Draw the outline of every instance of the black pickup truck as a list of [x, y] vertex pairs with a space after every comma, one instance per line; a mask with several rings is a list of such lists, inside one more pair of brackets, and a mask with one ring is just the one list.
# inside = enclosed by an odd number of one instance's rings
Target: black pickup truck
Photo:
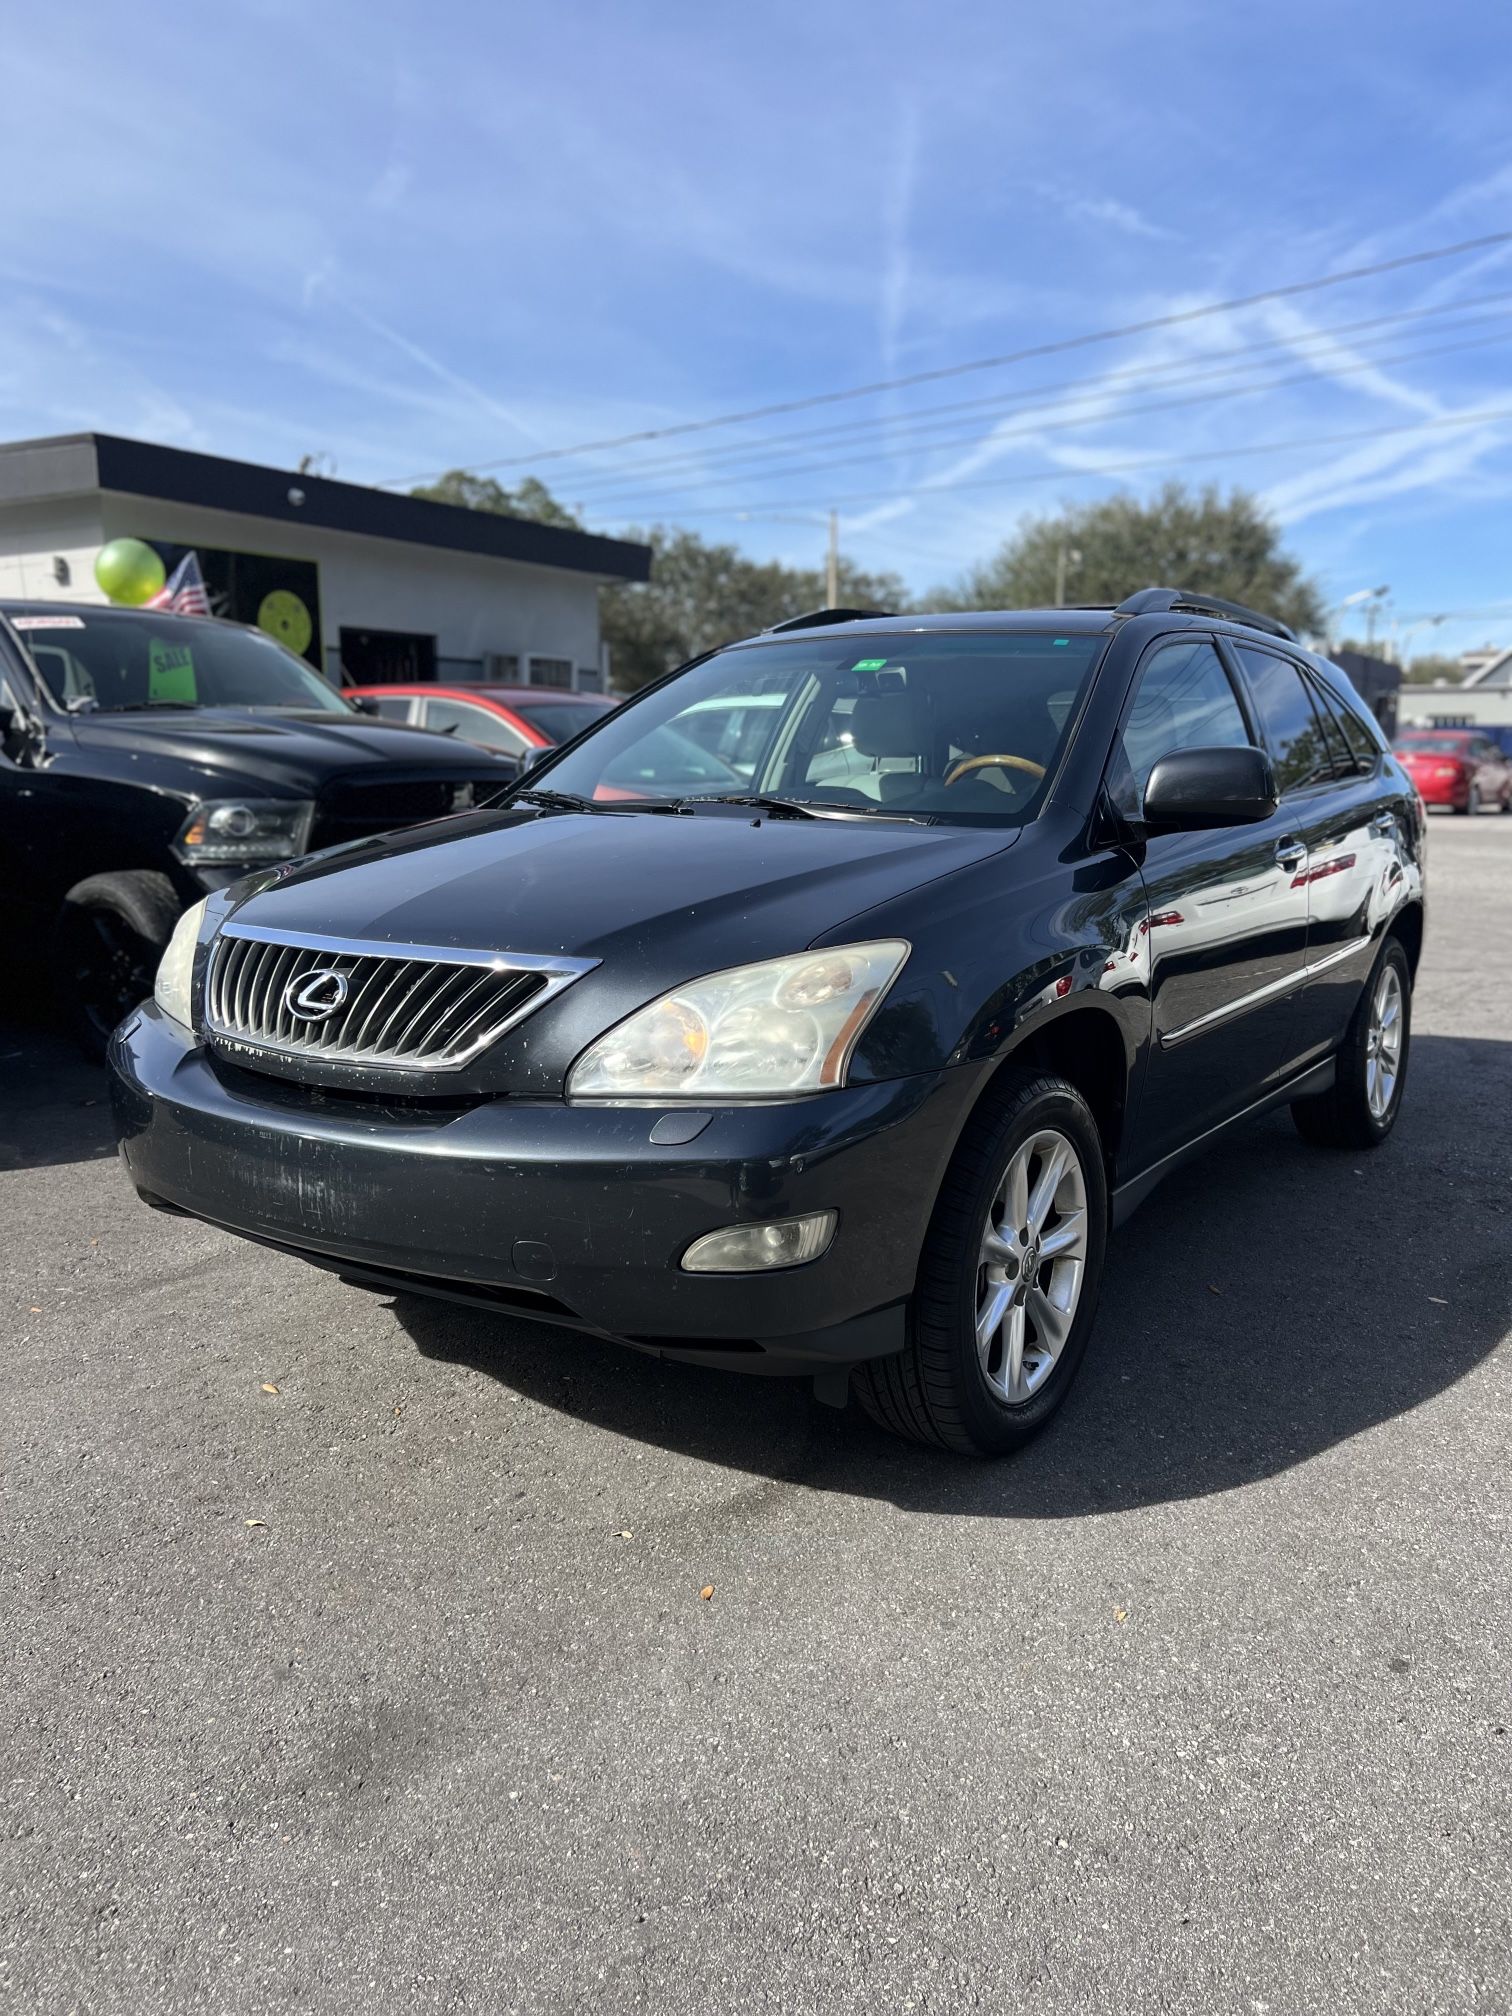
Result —
[[31, 943], [51, 959], [59, 998], [84, 1045], [98, 1056], [119, 1018], [151, 993], [156, 965], [177, 918], [189, 904], [256, 868], [466, 809], [513, 781], [518, 765], [474, 745], [376, 719], [343, 699], [311, 668], [258, 629], [154, 610], [0, 600], [0, 907], [11, 921], [11, 945]]

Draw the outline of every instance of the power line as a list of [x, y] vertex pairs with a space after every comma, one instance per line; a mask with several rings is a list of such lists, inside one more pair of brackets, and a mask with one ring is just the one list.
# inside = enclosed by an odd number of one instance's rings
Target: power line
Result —
[[694, 451], [624, 468], [605, 468], [572, 477], [574, 499], [582, 495], [584, 485], [616, 487], [630, 479], [687, 469], [693, 477], [710, 468], [763, 460], [787, 446], [882, 433], [891, 438], [901, 429], [911, 431], [937, 417], [1030, 408], [1040, 395], [1075, 392], [1083, 388], [1116, 388], [1128, 382], [1170, 378], [1181, 384], [1230, 374], [1237, 360], [1280, 349], [1303, 357], [1344, 337], [1429, 318], [1463, 316], [1465, 326], [1491, 318], [1466, 314], [1467, 310], [1512, 301], [1512, 290], [1502, 290], [1467, 300], [1327, 326], [1305, 336], [1273, 338], [1203, 353], [1214, 369], [1194, 372], [1190, 360], [1172, 360], [1089, 377], [1083, 376], [1021, 388], [1018, 392], [916, 408], [901, 416], [880, 416], [761, 437], [755, 442], [734, 443], [705, 452]]
[[[1313, 382], [1316, 374], [1310, 370], [1278, 377], [1247, 380], [1233, 385], [1128, 407], [1112, 414], [1103, 410], [1057, 419], [1033, 419], [1023, 425], [990, 435], [991, 445], [1074, 428], [1173, 411]], [[754, 473], [756, 480], [783, 480], [877, 461], [875, 449], [856, 455], [713, 478], [710, 487], [727, 487]], [[1404, 363], [1507, 342], [1506, 331], [1461, 342], [1369, 360], [1337, 370], [1331, 375], [1337, 379], [1379, 369], [1382, 365]], [[976, 430], [947, 436], [925, 444], [933, 449], [975, 445], [984, 439]], [[610, 494], [590, 501], [598, 509], [637, 501], [644, 493], [632, 487], [628, 493]], [[662, 497], [679, 494], [679, 486]]]
[[[991, 356], [808, 396], [560, 448], [510, 455], [464, 465], [471, 472], [514, 465], [539, 463], [738, 424], [996, 368], [1178, 326], [1280, 299], [1290, 298], [1512, 242], [1512, 231], [1502, 231], [1264, 290], [1199, 307], [1171, 312], [1107, 329], [1054, 340]], [[390, 481], [378, 487], [401, 487], [435, 480], [451, 471], [434, 471]]]
[[[927, 481], [889, 490], [826, 496], [819, 500], [783, 500], [788, 510], [819, 510], [844, 505], [906, 501], [922, 495], [952, 494], [959, 491], [1017, 487], [1031, 483], [1069, 481], [1085, 477], [1109, 477], [1195, 463], [1331, 447], [1397, 436], [1479, 425], [1512, 418], [1512, 407], [1502, 407], [1433, 420], [1233, 447], [1146, 458], [1095, 467], [1064, 465], [1002, 477], [958, 480], [945, 483]], [[749, 516], [777, 507], [769, 500], [764, 504], [701, 507], [679, 513], [679, 518], [715, 516]]]

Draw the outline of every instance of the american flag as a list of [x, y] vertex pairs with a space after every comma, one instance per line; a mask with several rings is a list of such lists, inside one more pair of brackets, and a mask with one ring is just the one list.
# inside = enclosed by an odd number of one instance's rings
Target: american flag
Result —
[[147, 606], [184, 614], [207, 616], [211, 613], [209, 598], [196, 553], [190, 551], [179, 563], [161, 590], [151, 598]]

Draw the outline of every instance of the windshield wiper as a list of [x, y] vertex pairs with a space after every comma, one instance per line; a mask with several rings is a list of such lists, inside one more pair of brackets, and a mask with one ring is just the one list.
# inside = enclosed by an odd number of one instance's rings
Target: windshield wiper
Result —
[[746, 806], [762, 810], [773, 816], [787, 815], [810, 819], [861, 817], [874, 817], [932, 825], [937, 823], [935, 815], [894, 810], [888, 807], [819, 801], [803, 801], [767, 794], [754, 793], [690, 797], [676, 801], [676, 808], [681, 810], [703, 804]]
[[510, 803], [526, 800], [551, 808], [597, 813], [610, 811], [617, 808], [575, 794], [540, 788], [512, 789], [506, 786]]
[[701, 805], [729, 805], [755, 808], [774, 816], [786, 815], [802, 818], [817, 818], [824, 815], [808, 802], [789, 799], [769, 794], [753, 793], [749, 794], [702, 794], [675, 800], [675, 809], [680, 811]]

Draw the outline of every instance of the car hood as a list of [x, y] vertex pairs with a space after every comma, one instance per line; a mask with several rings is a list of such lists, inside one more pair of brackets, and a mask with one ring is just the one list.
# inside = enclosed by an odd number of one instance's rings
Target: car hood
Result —
[[[272, 795], [313, 796], [324, 781], [334, 775], [441, 773], [475, 777], [488, 774], [494, 759], [482, 748], [394, 723], [313, 712], [276, 714], [230, 709], [197, 709], [174, 713], [76, 716], [69, 724], [79, 748], [109, 750], [152, 763], [182, 765], [207, 779], [221, 779], [243, 790], [250, 785], [272, 787]], [[501, 765], [501, 784], [511, 773]]]
[[1019, 837], [1015, 828], [932, 828], [877, 819], [769, 819], [742, 812], [595, 814], [520, 810], [477, 814], [289, 866], [238, 903], [235, 921], [273, 929], [411, 945], [552, 954], [612, 961], [627, 980], [643, 972], [661, 984], [802, 948], [890, 898], [1004, 850]]

